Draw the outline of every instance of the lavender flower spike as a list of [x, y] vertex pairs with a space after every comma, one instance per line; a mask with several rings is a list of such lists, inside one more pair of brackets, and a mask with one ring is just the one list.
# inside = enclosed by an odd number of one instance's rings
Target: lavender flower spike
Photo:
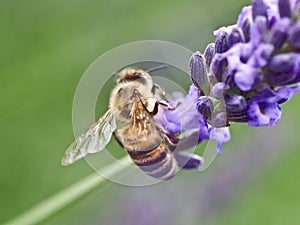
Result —
[[[207, 74], [209, 78], [211, 94], [204, 93], [198, 101], [198, 109], [210, 125], [215, 126], [221, 126], [216, 121], [224, 121], [223, 126], [226, 127], [232, 122], [246, 122], [251, 126], [273, 126], [279, 122], [281, 118], [282, 112], [280, 105], [289, 99], [296, 93], [299, 92], [300, 72], [300, 0], [253, 0], [252, 5], [244, 7], [239, 16], [236, 24], [220, 28], [213, 33], [216, 35], [214, 55], [210, 54]], [[205, 111], [203, 99], [209, 99], [213, 104], [213, 108], [211, 116], [206, 115], [212, 110], [207, 106]], [[225, 110], [219, 110], [223, 103]], [[222, 98], [226, 101], [221, 102]], [[227, 118], [222, 119], [223, 115]], [[221, 90], [220, 87], [226, 87]]]
[[281, 104], [287, 101], [296, 93], [300, 91], [300, 0], [253, 0], [253, 4], [242, 9], [236, 24], [220, 28], [213, 33], [216, 37], [215, 42], [208, 45], [205, 50], [204, 55], [197, 51], [190, 57], [190, 67], [191, 79], [194, 85], [190, 85], [188, 96], [170, 99], [170, 104], [177, 105], [176, 110], [169, 110], [161, 106], [154, 118], [157, 123], [161, 125], [162, 129], [167, 130], [169, 135], [180, 139], [179, 146], [172, 150], [180, 166], [186, 169], [197, 169], [203, 164], [202, 158], [194, 154], [188, 154], [185, 150], [198, 144], [205, 140], [213, 140], [217, 142], [217, 151], [221, 153], [223, 144], [230, 140], [229, 125], [233, 122], [246, 123], [250, 126], [274, 126], [280, 121], [282, 114]]

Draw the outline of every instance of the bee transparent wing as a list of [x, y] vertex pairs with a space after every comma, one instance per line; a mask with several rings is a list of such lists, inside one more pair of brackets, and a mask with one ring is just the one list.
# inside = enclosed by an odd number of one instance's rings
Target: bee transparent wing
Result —
[[105, 148], [105, 147], [109, 142], [112, 136], [112, 135], [116, 128], [116, 122], [114, 116], [109, 109], [104, 115], [99, 118], [99, 120], [90, 126], [87, 131], [80, 135], [72, 144], [67, 150], [62, 158], [61, 163], [63, 165], [68, 165], [87, 155], [89, 153], [94, 153], [100, 151]]

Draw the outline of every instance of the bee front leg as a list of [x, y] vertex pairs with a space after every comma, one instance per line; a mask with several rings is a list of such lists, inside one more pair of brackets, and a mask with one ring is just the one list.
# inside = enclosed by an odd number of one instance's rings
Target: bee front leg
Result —
[[175, 110], [179, 103], [175, 106], [171, 106], [167, 101], [163, 100], [158, 100], [158, 104], [159, 104], [163, 106], [169, 110]]

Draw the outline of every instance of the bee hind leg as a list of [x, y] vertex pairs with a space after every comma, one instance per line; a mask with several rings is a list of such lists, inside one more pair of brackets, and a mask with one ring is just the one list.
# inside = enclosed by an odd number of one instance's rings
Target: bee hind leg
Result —
[[164, 134], [165, 138], [170, 145], [174, 147], [178, 147], [177, 146], [179, 142], [181, 140], [174, 135], [169, 133], [167, 133], [165, 132]]

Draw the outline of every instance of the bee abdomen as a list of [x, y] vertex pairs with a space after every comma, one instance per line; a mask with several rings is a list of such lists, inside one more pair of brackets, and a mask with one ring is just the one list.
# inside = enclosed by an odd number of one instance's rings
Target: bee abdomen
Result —
[[177, 163], [172, 153], [163, 142], [156, 147], [152, 150], [144, 151], [133, 151], [127, 150], [132, 159], [137, 166], [138, 166], [148, 175], [158, 179], [165, 180], [172, 178], [176, 173], [178, 169]]

